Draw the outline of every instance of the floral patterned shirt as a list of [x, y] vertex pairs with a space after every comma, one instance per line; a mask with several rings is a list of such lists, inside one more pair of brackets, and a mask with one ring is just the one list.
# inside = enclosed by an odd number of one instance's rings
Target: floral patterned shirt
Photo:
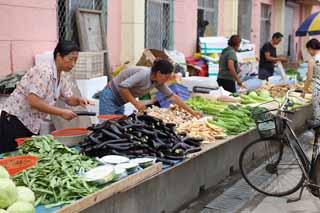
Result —
[[6, 112], [17, 117], [32, 133], [38, 134], [40, 127], [41, 121], [46, 118], [48, 114], [39, 111], [31, 107], [27, 99], [29, 94], [34, 94], [36, 95], [47, 103], [52, 106], [55, 105], [58, 98], [63, 99], [71, 97], [73, 95], [70, 84], [62, 73], [60, 77], [60, 82], [58, 82], [56, 66], [54, 60], [52, 59], [51, 63], [48, 63], [35, 66], [29, 70], [17, 85], [14, 91], [8, 98], [4, 104], [1, 109]]

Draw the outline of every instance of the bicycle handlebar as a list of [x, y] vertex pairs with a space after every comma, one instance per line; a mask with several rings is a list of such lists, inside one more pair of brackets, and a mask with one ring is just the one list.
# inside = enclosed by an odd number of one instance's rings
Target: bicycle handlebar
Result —
[[281, 105], [279, 110], [282, 112], [285, 112], [287, 108], [290, 103], [289, 97], [292, 92], [296, 92], [301, 93], [303, 92], [300, 90], [294, 89], [290, 89], [292, 90], [288, 90], [286, 94], [285, 99]]

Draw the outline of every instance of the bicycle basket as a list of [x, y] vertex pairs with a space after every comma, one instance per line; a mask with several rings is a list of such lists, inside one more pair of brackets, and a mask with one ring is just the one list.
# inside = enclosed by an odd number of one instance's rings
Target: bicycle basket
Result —
[[274, 109], [270, 110], [265, 108], [258, 107], [260, 108], [255, 108], [252, 113], [252, 116], [255, 121], [256, 125], [256, 127], [261, 137], [265, 138], [267, 137], [271, 137], [275, 135], [280, 134], [283, 132], [283, 127], [282, 120], [276, 116], [273, 112], [277, 110], [278, 109]]

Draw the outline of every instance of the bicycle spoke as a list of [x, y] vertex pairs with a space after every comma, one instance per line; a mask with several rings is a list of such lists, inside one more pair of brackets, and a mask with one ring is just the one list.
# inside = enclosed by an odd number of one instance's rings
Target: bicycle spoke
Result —
[[[282, 144], [282, 142], [278, 140], [262, 140], [251, 143], [241, 154], [240, 161], [240, 169], [247, 182], [254, 188], [259, 191], [268, 195], [279, 196], [289, 194], [297, 190], [302, 183], [303, 174], [292, 152], [288, 146]], [[248, 156], [255, 156], [252, 158], [248, 158]]]

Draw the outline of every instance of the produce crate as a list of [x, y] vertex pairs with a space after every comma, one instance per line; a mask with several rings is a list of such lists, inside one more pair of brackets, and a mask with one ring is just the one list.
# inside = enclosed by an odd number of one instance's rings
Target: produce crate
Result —
[[[169, 88], [177, 95], [183, 100], [185, 100], [189, 98], [190, 97], [190, 93], [187, 87], [183, 86], [179, 84], [176, 83], [169, 86]], [[171, 103], [171, 100], [167, 98], [160, 92], [160, 91], [156, 93], [156, 97], [159, 102], [161, 107], [164, 108], [168, 107]]]
[[88, 79], [103, 76], [104, 70], [104, 52], [79, 52], [79, 55], [76, 63], [71, 73], [75, 79]]
[[155, 59], [160, 58], [166, 60], [170, 60], [168, 61], [172, 62], [169, 57], [164, 51], [155, 49], [145, 49], [141, 57], [137, 63], [136, 65], [139, 66], [145, 66], [150, 67], [152, 66]]

